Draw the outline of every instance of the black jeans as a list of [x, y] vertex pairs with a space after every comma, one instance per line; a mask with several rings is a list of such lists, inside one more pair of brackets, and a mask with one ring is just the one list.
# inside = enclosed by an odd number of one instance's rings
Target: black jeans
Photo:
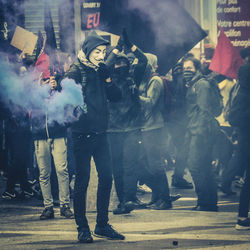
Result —
[[212, 152], [213, 140], [212, 135], [195, 135], [187, 134], [185, 139], [188, 146], [188, 154], [187, 161], [191, 175], [193, 179], [195, 186], [195, 190], [198, 198], [197, 205], [213, 209], [217, 207], [217, 182], [216, 184], [214, 173], [212, 169]]
[[119, 201], [119, 202], [128, 201], [132, 201], [136, 200], [137, 184], [142, 171], [141, 167], [139, 163], [139, 153], [140, 147], [139, 143], [141, 136], [139, 129], [134, 131], [117, 133], [110, 133], [109, 136], [110, 147], [111, 147], [112, 164], [114, 180], [116, 191]]
[[239, 141], [239, 147], [241, 152], [242, 162], [245, 167], [246, 174], [245, 177], [245, 181], [240, 193], [239, 209], [238, 214], [239, 217], [248, 217], [249, 208], [250, 202], [250, 158], [249, 154], [250, 150], [250, 137], [249, 132], [245, 132], [241, 131], [239, 133], [239, 138], [238, 143]]
[[185, 173], [186, 163], [186, 159], [183, 158], [184, 155], [183, 152], [185, 150], [183, 140], [184, 137], [186, 132], [186, 128], [185, 127], [181, 121], [172, 121], [167, 124], [167, 127], [171, 136], [171, 138], [172, 142], [176, 149], [176, 161], [175, 166], [174, 173], [172, 177], [175, 178], [183, 178], [183, 177]]
[[112, 184], [112, 174], [111, 167], [110, 154], [108, 142], [106, 133], [98, 134], [85, 134], [73, 133], [72, 135], [76, 166], [76, 173], [73, 204], [74, 206], [75, 220], [79, 231], [83, 228], [88, 228], [88, 222], [86, 216], [86, 197], [87, 189], [90, 177], [90, 168], [91, 156], [93, 156], [98, 174], [97, 206], [97, 217], [96, 221], [99, 226], [105, 226], [108, 221], [108, 209], [109, 205], [110, 195]]
[[145, 168], [144, 174], [141, 174], [140, 177], [144, 183], [148, 185], [152, 190], [154, 201], [161, 199], [171, 204], [170, 198], [168, 181], [167, 179], [163, 161], [161, 155], [162, 155], [163, 141], [164, 140], [162, 127], [161, 129], [156, 129], [148, 131], [142, 131], [142, 139], [140, 155], [140, 164], [143, 164]]
[[124, 172], [123, 170], [124, 166], [123, 162], [124, 156], [123, 154], [124, 142], [126, 138], [126, 133], [108, 133], [108, 138], [110, 146], [112, 163], [112, 169], [114, 181], [115, 188], [119, 203], [122, 203], [124, 198], [123, 185], [123, 178]]

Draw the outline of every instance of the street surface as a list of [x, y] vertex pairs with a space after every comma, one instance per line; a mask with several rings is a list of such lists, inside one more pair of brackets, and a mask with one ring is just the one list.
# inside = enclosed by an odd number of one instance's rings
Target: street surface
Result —
[[[112, 190], [110, 209], [110, 222], [119, 232], [123, 233], [126, 237], [125, 241], [111, 241], [94, 237], [94, 244], [81, 244], [77, 242], [77, 234], [75, 221], [66, 219], [60, 217], [59, 206], [55, 207], [55, 220], [40, 221], [39, 217], [43, 209], [42, 202], [36, 199], [32, 199], [24, 201], [0, 201], [0, 219], [1, 223], [0, 232], [0, 250], [33, 249], [104, 249], [108, 250], [119, 249], [119, 250], [136, 249], [242, 249], [240, 250], [250, 249], [250, 231], [238, 231], [234, 228], [236, 224], [239, 194], [239, 189], [233, 188], [238, 192], [236, 196], [226, 196], [219, 192], [219, 212], [202, 212], [192, 211], [191, 208], [195, 206], [196, 202], [195, 194], [194, 190], [184, 190], [171, 188], [171, 194], [181, 193], [182, 198], [174, 203], [172, 210], [159, 211], [146, 209], [133, 211], [127, 215], [113, 215], [112, 209], [116, 207], [117, 202], [114, 190]], [[88, 199], [87, 214], [91, 230], [94, 230], [96, 215], [95, 205], [96, 195], [96, 172], [92, 171], [88, 194]], [[144, 201], [150, 201], [150, 193], [138, 196]], [[0, 182], [1, 191], [3, 190], [4, 182], [2, 179]], [[171, 171], [168, 171], [169, 182], [171, 183]], [[189, 175], [185, 176], [190, 179]]]

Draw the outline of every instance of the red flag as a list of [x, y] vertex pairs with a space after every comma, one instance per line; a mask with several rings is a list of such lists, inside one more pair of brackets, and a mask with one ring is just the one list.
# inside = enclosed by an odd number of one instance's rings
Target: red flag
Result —
[[49, 65], [50, 67], [50, 60], [48, 55], [44, 52], [39, 56], [39, 57], [35, 65], [34, 72], [33, 71], [35, 78], [38, 78], [41, 72], [42, 74], [43, 72], [42, 78], [45, 79], [49, 78], [50, 76]]
[[238, 72], [239, 68], [244, 62], [236, 48], [233, 46], [230, 40], [225, 34], [221, 28], [220, 30], [220, 34], [218, 38], [218, 42], [212, 59], [210, 64], [209, 69], [218, 73], [226, 76], [233, 79], [237, 79], [238, 77]]

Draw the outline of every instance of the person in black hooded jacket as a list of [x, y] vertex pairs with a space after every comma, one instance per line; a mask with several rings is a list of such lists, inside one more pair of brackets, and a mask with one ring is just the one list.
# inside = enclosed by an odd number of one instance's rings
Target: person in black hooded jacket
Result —
[[244, 184], [241, 190], [240, 197], [238, 215], [238, 220], [236, 226], [236, 230], [245, 230], [250, 229], [250, 218], [248, 218], [249, 207], [250, 203], [250, 158], [249, 154], [250, 146], [250, 110], [249, 112], [250, 101], [249, 97], [250, 93], [250, 47], [245, 48], [240, 51], [241, 57], [247, 62], [239, 68], [238, 75], [239, 89], [237, 94], [232, 102], [231, 111], [229, 111], [229, 121], [235, 121], [231, 124], [237, 129], [238, 138], [238, 142], [240, 151], [241, 160], [244, 166], [246, 171]]
[[204, 77], [201, 72], [201, 68], [200, 61], [195, 58], [189, 57], [183, 60], [183, 76], [187, 86], [185, 122], [187, 130], [185, 136], [185, 149], [187, 149], [186, 156], [188, 167], [195, 185], [195, 189], [197, 196], [197, 206], [193, 208], [193, 210], [204, 211], [218, 211], [217, 202], [217, 185], [211, 164], [212, 162], [212, 153], [213, 139], [217, 136], [219, 125], [215, 119], [212, 110], [210, 84]]
[[[108, 139], [110, 144], [112, 160], [112, 165], [115, 187], [119, 203], [117, 207], [113, 212], [115, 214], [124, 214], [128, 213], [135, 208], [141, 208], [147, 206], [136, 197], [137, 187], [137, 183], [141, 173], [140, 165], [138, 156], [140, 147], [140, 130], [142, 121], [141, 111], [137, 87], [142, 79], [147, 63], [147, 59], [143, 52], [129, 41], [126, 31], [123, 29], [123, 34], [120, 38], [117, 45], [110, 54], [106, 62], [110, 69], [112, 81], [121, 89], [122, 97], [118, 102], [108, 102], [109, 114]], [[127, 56], [122, 51], [124, 46], [132, 52], [139, 62], [135, 65], [131, 65]], [[124, 42], [124, 36], [126, 42]]]
[[85, 105], [78, 110], [81, 114], [79, 120], [71, 125], [76, 168], [76, 173], [74, 191], [74, 210], [76, 223], [78, 227], [78, 240], [83, 243], [89, 243], [93, 242], [86, 216], [86, 197], [90, 174], [90, 165], [91, 157], [93, 156], [98, 174], [97, 209], [97, 216], [96, 225], [94, 233], [98, 236], [114, 239], [124, 239], [125, 237], [114, 230], [108, 223], [108, 211], [112, 181], [111, 161], [109, 148], [106, 131], [108, 124], [108, 113], [107, 104], [108, 100], [113, 101], [117, 101], [121, 96], [119, 88], [112, 84], [107, 66], [104, 63], [107, 41], [93, 31], [85, 38], [77, 60], [69, 69], [65, 76], [69, 78], [74, 79], [77, 84], [81, 84], [82, 88]]

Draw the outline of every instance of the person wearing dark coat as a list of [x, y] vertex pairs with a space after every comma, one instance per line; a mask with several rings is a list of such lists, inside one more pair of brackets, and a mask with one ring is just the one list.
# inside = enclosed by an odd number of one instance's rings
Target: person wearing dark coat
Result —
[[250, 47], [240, 50], [241, 57], [247, 62], [239, 68], [238, 75], [239, 90], [236, 96], [232, 102], [231, 110], [229, 114], [229, 117], [235, 114], [234, 120], [236, 121], [232, 125], [237, 128], [239, 149], [241, 153], [240, 155], [242, 164], [244, 165], [246, 174], [244, 184], [241, 190], [240, 195], [238, 215], [238, 220], [236, 226], [236, 230], [245, 230], [250, 229], [250, 218], [248, 218], [249, 207], [250, 203], [250, 158], [249, 154], [250, 146], [250, 109], [249, 111], [250, 103]]
[[140, 159], [140, 163], [145, 169], [140, 181], [148, 186], [152, 189], [152, 197], [150, 202], [147, 207], [151, 209], [162, 210], [172, 209], [172, 202], [180, 198], [180, 195], [170, 196], [168, 181], [166, 175], [162, 158], [162, 150], [164, 143], [163, 129], [164, 125], [164, 121], [162, 113], [164, 106], [164, 86], [161, 77], [155, 74], [157, 67], [157, 57], [154, 55], [149, 53], [145, 53], [148, 61], [141, 84], [139, 86], [139, 101], [141, 106], [142, 112], [141, 139]]
[[183, 60], [183, 75], [186, 82], [187, 89], [186, 98], [186, 123], [187, 131], [185, 137], [186, 148], [188, 152], [186, 152], [188, 167], [194, 182], [196, 194], [197, 194], [197, 205], [193, 210], [206, 211], [218, 211], [217, 202], [217, 185], [212, 168], [212, 155], [213, 141], [219, 128], [219, 124], [215, 119], [212, 111], [212, 107], [210, 91], [211, 85], [200, 72], [200, 61], [194, 58], [188, 58]]
[[140, 75], [142, 77], [147, 64], [147, 59], [143, 52], [138, 48], [135, 45], [129, 44], [129, 48], [139, 62], [134, 66], [131, 65], [126, 55], [120, 52], [123, 48], [123, 37], [121, 37], [116, 47], [108, 57], [107, 62], [111, 70], [111, 77], [113, 82], [121, 89], [122, 97], [120, 101], [115, 103], [111, 102], [108, 103], [109, 113], [109, 117], [108, 136], [110, 144], [112, 160], [112, 165], [115, 187], [119, 203], [117, 207], [113, 212], [115, 214], [123, 214], [128, 213], [135, 208], [141, 208], [147, 206], [136, 197], [137, 188], [137, 184], [141, 170], [139, 167], [139, 160], [138, 156], [139, 152], [139, 148], [141, 121], [141, 112], [138, 94], [137, 86], [140, 81]]
[[169, 121], [167, 124], [167, 128], [171, 136], [171, 141], [176, 148], [176, 160], [175, 165], [174, 172], [172, 176], [172, 180], [171, 185], [176, 188], [181, 189], [192, 189], [193, 187], [192, 183], [188, 182], [184, 177], [185, 173], [186, 163], [183, 157], [183, 151], [186, 149], [183, 149], [183, 138], [185, 134], [186, 130], [185, 123], [183, 122], [185, 110], [185, 97], [187, 88], [183, 79], [182, 64], [183, 63], [179, 62], [173, 67], [172, 72], [173, 80], [170, 85], [170, 89], [172, 94], [171, 112]]
[[97, 209], [97, 215], [96, 226], [94, 232], [98, 237], [106, 237], [110, 239], [119, 239], [123, 240], [125, 237], [114, 230], [108, 222], [108, 211], [112, 181], [111, 159], [107, 137], [108, 117], [108, 110], [107, 106], [108, 100], [113, 101], [118, 101], [121, 97], [120, 90], [111, 82], [110, 75], [104, 62], [108, 41], [103, 38], [92, 31], [85, 39], [78, 55], [78, 59], [75, 63], [71, 65], [70, 69], [66, 72], [65, 77], [73, 79], [76, 83], [81, 85], [84, 99], [85, 105], [78, 110], [80, 117], [78, 121], [71, 125], [76, 168], [76, 172], [73, 203], [74, 207], [75, 220], [78, 227], [78, 240], [83, 243], [91, 243], [93, 241], [86, 216], [86, 201], [87, 189], [90, 177], [90, 167], [91, 157], [93, 156], [98, 174]]

